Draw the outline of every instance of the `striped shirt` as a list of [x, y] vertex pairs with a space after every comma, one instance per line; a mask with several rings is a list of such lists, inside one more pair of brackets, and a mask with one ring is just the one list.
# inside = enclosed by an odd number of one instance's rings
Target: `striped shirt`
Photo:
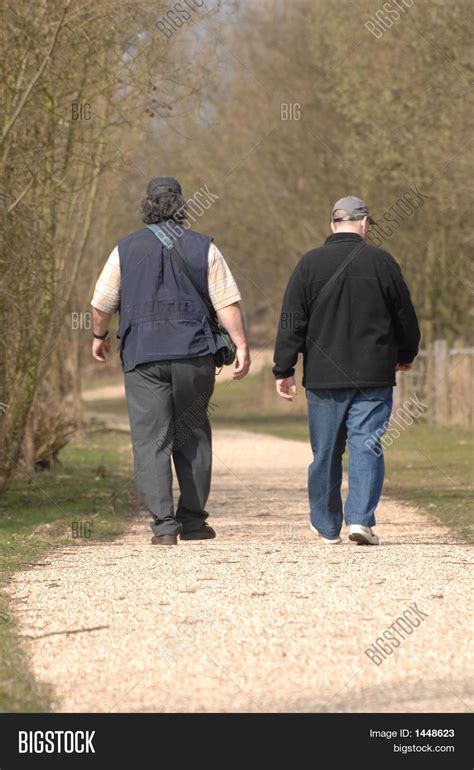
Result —
[[[241, 300], [240, 292], [233, 276], [223, 256], [217, 247], [211, 242], [208, 254], [208, 292], [213, 305], [216, 311]], [[118, 247], [115, 247], [108, 259], [97, 281], [91, 304], [96, 309], [112, 314], [116, 312], [120, 303], [121, 274]]]

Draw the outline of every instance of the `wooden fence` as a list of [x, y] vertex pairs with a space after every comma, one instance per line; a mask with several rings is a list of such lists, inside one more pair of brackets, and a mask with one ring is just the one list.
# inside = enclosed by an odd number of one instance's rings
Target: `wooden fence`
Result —
[[439, 424], [473, 425], [474, 416], [474, 348], [462, 347], [460, 343], [449, 349], [446, 340], [436, 340], [429, 350], [421, 350], [410, 371], [397, 374], [397, 386], [394, 390], [394, 410], [402, 406], [404, 402], [415, 396], [428, 407], [424, 413], [427, 420]]

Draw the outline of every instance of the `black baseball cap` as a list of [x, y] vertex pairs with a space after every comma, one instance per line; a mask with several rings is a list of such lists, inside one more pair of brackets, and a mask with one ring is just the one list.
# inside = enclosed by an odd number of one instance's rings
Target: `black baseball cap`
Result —
[[182, 191], [181, 186], [175, 178], [171, 177], [156, 177], [148, 183], [146, 191], [147, 196], [155, 196], [161, 193], [173, 193], [181, 195]]

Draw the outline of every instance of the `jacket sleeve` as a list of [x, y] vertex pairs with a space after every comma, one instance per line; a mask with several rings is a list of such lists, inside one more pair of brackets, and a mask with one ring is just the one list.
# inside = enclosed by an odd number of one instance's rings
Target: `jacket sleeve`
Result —
[[387, 254], [388, 258], [386, 262], [387, 272], [387, 294], [398, 346], [397, 363], [411, 363], [418, 353], [420, 338], [420, 331], [417, 318], [408, 287], [403, 277], [400, 267], [394, 258]]
[[293, 376], [299, 352], [302, 352], [304, 348], [308, 318], [308, 312], [301, 272], [301, 261], [296, 267], [291, 276], [285, 292], [278, 324], [278, 328], [275, 346], [273, 372], [276, 379]]

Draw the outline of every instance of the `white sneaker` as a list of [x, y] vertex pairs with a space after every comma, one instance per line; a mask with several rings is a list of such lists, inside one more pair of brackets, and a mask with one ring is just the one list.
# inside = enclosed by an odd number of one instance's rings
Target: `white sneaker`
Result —
[[359, 525], [350, 525], [349, 530], [349, 540], [350, 540], [360, 545], [379, 545], [379, 537], [374, 533], [372, 531], [370, 527]]
[[342, 543], [342, 539], [339, 535], [337, 538], [333, 539], [329, 539], [324, 537], [319, 533], [317, 529], [310, 525], [312, 531], [319, 536], [324, 543], [333, 545]]

